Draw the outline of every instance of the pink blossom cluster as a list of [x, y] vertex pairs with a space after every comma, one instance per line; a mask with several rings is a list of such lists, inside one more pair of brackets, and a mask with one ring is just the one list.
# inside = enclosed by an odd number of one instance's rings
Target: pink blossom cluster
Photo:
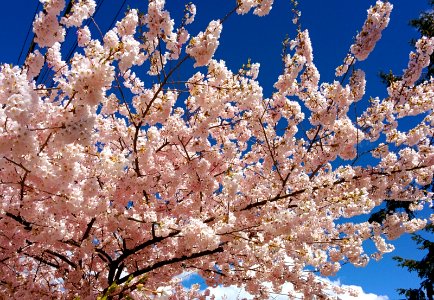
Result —
[[59, 42], [63, 42], [65, 37], [65, 30], [59, 22], [58, 17], [65, 6], [65, 0], [44, 0], [40, 2], [44, 5], [44, 11], [39, 12], [35, 19], [33, 23], [33, 31], [35, 35], [34, 41], [41, 47], [51, 47], [54, 43]]
[[26, 65], [28, 69], [27, 73], [28, 75], [28, 79], [30, 80], [37, 76], [40, 72], [45, 63], [44, 56], [37, 50], [33, 51], [35, 52], [29, 54], [26, 60], [25, 65]]
[[188, 3], [185, 8], [186, 14], [184, 18], [185, 22], [184, 20], [185, 25], [189, 25], [189, 24], [193, 23], [194, 19], [196, 15], [196, 6], [192, 3]]
[[423, 69], [429, 65], [430, 60], [430, 56], [433, 52], [434, 44], [434, 38], [423, 37], [416, 42], [416, 53], [412, 52], [410, 53], [409, 58], [410, 58], [407, 69], [405, 71], [403, 77], [403, 84], [408, 87], [413, 86], [415, 82], [419, 79]]
[[96, 2], [93, 0], [80, 0], [78, 1], [74, 1], [73, 5], [72, 6], [71, 13], [67, 16], [63, 18], [62, 17], [61, 23], [65, 25], [67, 27], [79, 27], [82, 25], [83, 21], [87, 19], [92, 16], [95, 12], [96, 6]]
[[366, 20], [360, 33], [357, 34], [356, 38], [356, 42], [351, 47], [351, 53], [360, 61], [365, 60], [374, 48], [377, 42], [381, 37], [382, 32], [387, 26], [389, 22], [390, 18], [390, 14], [392, 10], [393, 5], [388, 2], [377, 1], [376, 4], [368, 9], [368, 16]]
[[212, 58], [219, 44], [219, 40], [222, 29], [222, 25], [220, 21], [211, 21], [207, 28], [204, 32], [200, 32], [197, 36], [192, 38], [186, 51], [185, 52], [195, 59], [195, 67], [208, 65]]
[[250, 10], [254, 8], [253, 12], [255, 15], [262, 16], [268, 15], [270, 11], [274, 2], [274, 0], [258, 0], [260, 1], [254, 0], [237, 0], [238, 5], [237, 9], [237, 13], [240, 14], [245, 14], [249, 12]]

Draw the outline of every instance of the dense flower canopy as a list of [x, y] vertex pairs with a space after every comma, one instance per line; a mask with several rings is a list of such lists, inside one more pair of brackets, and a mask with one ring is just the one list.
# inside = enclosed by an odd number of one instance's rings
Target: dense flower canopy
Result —
[[[33, 23], [36, 47], [28, 56], [23, 66], [1, 65], [0, 72], [0, 294], [10, 298], [23, 299], [49, 298], [112, 299], [168, 296], [174, 298], [205, 297], [210, 291], [184, 290], [177, 275], [187, 271], [198, 272], [211, 286], [219, 284], [240, 286], [259, 298], [268, 298], [269, 292], [279, 292], [284, 283], [291, 282], [297, 295], [327, 297], [332, 287], [307, 270], [318, 270], [322, 276], [334, 275], [345, 261], [360, 267], [394, 249], [386, 240], [423, 228], [429, 220], [409, 219], [406, 213], [398, 212], [388, 215], [384, 222], [355, 222], [352, 217], [368, 213], [385, 200], [403, 200], [412, 202], [411, 209], [418, 210], [431, 203], [432, 193], [423, 188], [432, 181], [434, 169], [433, 125], [434, 79], [415, 85], [433, 52], [434, 39], [422, 37], [415, 45], [402, 79], [390, 85], [387, 98], [366, 98], [365, 93], [365, 72], [357, 68], [357, 62], [367, 59], [388, 23], [392, 4], [379, 1], [369, 9], [367, 19], [341, 66], [336, 67], [336, 81], [320, 82], [308, 30], [299, 29], [297, 36], [286, 44], [283, 73], [276, 79], [273, 96], [266, 98], [257, 79], [260, 63], [249, 63], [237, 72], [229, 70], [223, 61], [214, 60], [225, 18], [248, 13], [264, 16], [272, 9], [273, 0], [237, 0], [233, 12], [219, 20], [211, 20], [197, 36], [190, 36], [188, 26], [195, 19], [196, 7], [191, 3], [186, 6], [183, 21], [177, 27], [163, 0], [150, 0], [146, 12], [131, 9], [112, 29], [100, 36], [90, 30], [84, 21], [92, 17], [96, 9], [95, 0], [76, 0], [67, 14], [65, 0], [39, 0], [45, 5]], [[69, 60], [61, 56], [66, 28], [76, 28], [78, 48]], [[189, 60], [194, 61], [195, 74], [183, 81], [174, 81], [173, 76]], [[37, 84], [36, 79], [44, 66], [55, 74], [50, 85]], [[400, 126], [407, 116], [417, 120], [417, 126], [404, 131]], [[364, 108], [355, 118], [348, 111], [360, 101]], [[378, 250], [370, 253], [364, 249], [364, 241], [372, 240]], [[361, 162], [363, 157], [369, 157], [370, 166]]]

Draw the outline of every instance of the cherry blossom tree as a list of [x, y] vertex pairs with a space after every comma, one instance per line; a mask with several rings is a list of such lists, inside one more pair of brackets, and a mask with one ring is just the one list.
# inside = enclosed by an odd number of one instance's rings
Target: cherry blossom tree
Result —
[[[210, 291], [184, 290], [178, 275], [184, 272], [198, 272], [209, 285], [239, 286], [260, 299], [280, 290], [284, 283], [293, 283], [294, 292], [307, 298], [325, 299], [333, 288], [316, 276], [314, 270], [325, 276], [336, 274], [343, 262], [365, 267], [370, 258], [379, 259], [394, 248], [386, 241], [423, 228], [429, 220], [411, 218], [404, 212], [393, 212], [381, 222], [357, 222], [352, 217], [369, 213], [387, 199], [411, 201], [410, 210], [420, 210], [431, 203], [432, 193], [422, 188], [432, 181], [434, 166], [433, 127], [433, 78], [415, 85], [434, 50], [434, 38], [423, 37], [417, 41], [402, 78], [388, 86], [386, 98], [365, 97], [365, 74], [358, 66], [358, 62], [367, 59], [389, 21], [392, 4], [380, 1], [369, 8], [367, 18], [332, 82], [322, 82], [314, 61], [309, 32], [299, 27], [296, 37], [285, 42], [284, 69], [274, 84], [275, 92], [266, 98], [257, 79], [260, 64], [249, 62], [240, 71], [229, 70], [224, 61], [213, 59], [226, 18], [248, 13], [264, 16], [272, 9], [273, 0], [237, 0], [233, 11], [220, 19], [211, 20], [198, 35], [191, 36], [188, 30], [195, 17], [196, 7], [191, 3], [186, 6], [183, 21], [176, 26], [163, 0], [150, 0], [146, 11], [131, 10], [107, 32], [92, 32], [86, 24], [96, 10], [95, 0], [76, 0], [65, 15], [65, 0], [40, 0], [44, 7], [33, 22], [35, 46], [22, 66], [2, 65], [0, 71], [0, 271], [0, 293], [7, 298], [28, 299], [63, 298], [70, 299], [173, 298], [205, 298]], [[78, 48], [69, 60], [61, 56], [67, 28], [78, 30]], [[181, 82], [173, 76], [191, 60], [196, 72]], [[54, 74], [51, 85], [37, 84], [41, 69], [48, 67]], [[417, 120], [417, 126], [404, 131], [400, 124], [408, 118]], [[366, 241], [373, 241], [377, 249], [369, 253], [365, 248]], [[360, 102], [357, 116], [349, 113]]]

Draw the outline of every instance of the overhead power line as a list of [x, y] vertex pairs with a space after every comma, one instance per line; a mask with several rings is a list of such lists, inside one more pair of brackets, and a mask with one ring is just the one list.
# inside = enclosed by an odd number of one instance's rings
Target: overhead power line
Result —
[[[20, 62], [21, 57], [24, 51], [25, 46], [33, 27], [33, 21], [35, 18], [39, 9], [40, 3], [41, 2], [38, 2], [32, 19], [31, 21], [23, 44], [17, 61], [17, 64], [21, 63]], [[34, 49], [33, 43], [34, 45], [34, 39], [32, 39], [32, 42], [28, 52], [29, 53], [31, 48], [33, 47]]]
[[124, 6], [126, 2], [126, 0], [124, 0], [115, 17], [109, 27], [109, 29], [112, 28], [118, 17]]

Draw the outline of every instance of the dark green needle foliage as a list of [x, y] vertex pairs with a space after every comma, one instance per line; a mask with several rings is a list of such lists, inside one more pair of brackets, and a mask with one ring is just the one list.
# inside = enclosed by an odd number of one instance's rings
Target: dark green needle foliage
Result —
[[[417, 273], [418, 277], [422, 280], [419, 288], [413, 288], [407, 289], [401, 288], [397, 291], [407, 299], [423, 300], [427, 299], [432, 300], [434, 295], [434, 243], [418, 234], [413, 234], [412, 238], [418, 245], [419, 250], [429, 251], [421, 260], [407, 259], [399, 257], [394, 257], [400, 267], [406, 268], [408, 271]], [[424, 229], [430, 233], [434, 233], [434, 226], [431, 224]]]
[[[422, 12], [418, 19], [414, 19], [409, 22], [409, 25], [415, 28], [419, 32], [421, 36], [434, 37], [434, 0], [430, 0], [429, 5], [431, 6], [431, 10], [424, 12]], [[383, 82], [389, 86], [393, 82], [401, 79], [401, 76], [392, 73], [392, 71], [387, 72], [389, 73], [380, 72], [380, 76]], [[428, 79], [432, 76], [434, 76], [434, 67], [433, 63], [434, 59], [434, 53], [430, 59], [430, 64], [421, 77], [418, 82], [419, 83]], [[414, 45], [417, 39], [412, 39], [410, 43]]]
[[[434, 242], [425, 237], [434, 235], [434, 225], [430, 224], [425, 228], [424, 236], [417, 234], [413, 234], [412, 238], [418, 246], [418, 249], [428, 253], [420, 260], [410, 259], [399, 257], [392, 258], [397, 261], [399, 266], [417, 274], [421, 281], [419, 288], [400, 288], [396, 290], [408, 300], [434, 300]], [[418, 19], [411, 20], [409, 24], [413, 27], [417, 29], [421, 36], [434, 37], [434, 0], [430, 0], [429, 3], [431, 10], [421, 13]], [[386, 201], [386, 205], [384, 208], [370, 216], [369, 222], [382, 222], [391, 212], [400, 211], [405, 211], [411, 218], [414, 217], [414, 213], [408, 209], [410, 202], [402, 201]], [[434, 55], [431, 54], [430, 63], [417, 84], [434, 76]], [[387, 73], [381, 72], [380, 76], [383, 82], [389, 86], [393, 82], [401, 79], [401, 76], [394, 74], [390, 71]], [[432, 184], [424, 188], [428, 190], [433, 188]], [[416, 39], [413, 39], [410, 43], [415, 44]]]

